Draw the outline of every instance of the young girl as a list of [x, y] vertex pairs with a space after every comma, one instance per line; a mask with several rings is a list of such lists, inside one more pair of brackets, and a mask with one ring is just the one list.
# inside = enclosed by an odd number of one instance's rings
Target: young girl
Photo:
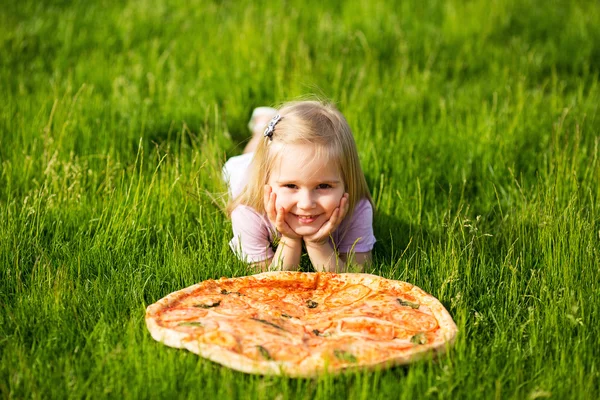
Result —
[[[231, 158], [224, 166], [224, 176], [228, 180], [232, 199], [228, 207], [232, 222], [233, 238], [229, 245], [241, 258], [263, 270], [298, 270], [303, 247], [316, 271], [345, 272], [349, 263], [358, 264], [358, 271], [371, 257], [371, 251], [375, 242], [372, 225], [373, 209], [370, 195], [359, 161], [355, 143], [349, 126], [342, 114], [333, 105], [314, 101], [300, 101], [286, 104], [278, 110], [263, 107], [256, 109], [249, 124], [254, 134], [243, 155]], [[266, 122], [272, 117], [263, 133]]]

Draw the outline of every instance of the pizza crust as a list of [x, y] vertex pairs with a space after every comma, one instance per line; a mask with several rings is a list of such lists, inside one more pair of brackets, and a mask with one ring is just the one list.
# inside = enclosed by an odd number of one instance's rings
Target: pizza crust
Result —
[[233, 369], [251, 374], [280, 375], [295, 377], [313, 377], [325, 372], [334, 373], [351, 369], [374, 369], [410, 363], [434, 353], [443, 353], [453, 344], [457, 329], [452, 317], [438, 300], [421, 289], [409, 283], [385, 279], [375, 275], [350, 273], [344, 274], [289, 272], [263, 272], [252, 276], [204, 281], [168, 295], [146, 308], [146, 323], [152, 338], [170, 347], [184, 348], [203, 357]]

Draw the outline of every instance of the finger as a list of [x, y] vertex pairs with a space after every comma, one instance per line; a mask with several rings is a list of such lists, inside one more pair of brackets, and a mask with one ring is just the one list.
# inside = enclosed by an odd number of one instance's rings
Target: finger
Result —
[[328, 221], [326, 221], [318, 231], [310, 238], [314, 241], [320, 241], [324, 239], [330, 235], [334, 231], [337, 226], [337, 224], [339, 217], [339, 206], [333, 212]]
[[325, 226], [328, 225], [328, 230], [329, 228], [330, 232], [334, 230], [338, 225], [341, 221], [340, 214], [340, 206], [333, 211], [333, 212], [330, 218], [323, 227], [327, 227]]
[[285, 211], [283, 207], [280, 207], [277, 211], [275, 224], [277, 229], [281, 232], [285, 232]]
[[287, 213], [283, 207], [280, 207], [277, 212], [277, 215], [275, 223], [276, 228], [281, 234], [290, 238], [298, 238], [299, 236], [293, 231], [289, 225], [285, 220], [286, 214]]
[[264, 204], [265, 210], [268, 208], [268, 204], [272, 190], [270, 186], [271, 185], [264, 185], [263, 197], [264, 201], [263, 200]]
[[276, 195], [275, 193], [271, 193], [269, 197], [269, 199], [267, 209], [267, 214], [268, 216], [270, 221], [275, 221], [277, 217], [277, 211], [275, 206], [276, 202]]
[[348, 193], [345, 193], [340, 202], [340, 221], [344, 219], [349, 210], [349, 197]]

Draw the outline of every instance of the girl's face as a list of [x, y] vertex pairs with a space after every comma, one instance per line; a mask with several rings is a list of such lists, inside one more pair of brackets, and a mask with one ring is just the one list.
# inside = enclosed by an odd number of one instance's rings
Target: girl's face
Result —
[[301, 236], [311, 235], [317, 232], [325, 222], [329, 220], [334, 210], [339, 206], [341, 199], [345, 192], [345, 187], [338, 164], [325, 156], [315, 156], [315, 146], [308, 144], [296, 144], [294, 145], [287, 145], [275, 162], [269, 178], [268, 183], [277, 196], [276, 205], [277, 209], [283, 207], [285, 211], [285, 220], [292, 230]]

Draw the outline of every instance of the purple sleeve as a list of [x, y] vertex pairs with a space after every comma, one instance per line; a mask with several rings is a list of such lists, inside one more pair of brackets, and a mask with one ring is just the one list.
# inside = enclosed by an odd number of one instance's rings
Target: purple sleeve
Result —
[[245, 206], [238, 206], [232, 212], [231, 217], [233, 233], [233, 238], [229, 243], [231, 248], [238, 257], [243, 260], [250, 263], [261, 262], [273, 257], [274, 253], [270, 244], [270, 225], [264, 216], [260, 215], [252, 208]]
[[362, 199], [357, 204], [350, 220], [344, 220], [338, 229], [340, 237], [337, 243], [337, 248], [339, 253], [347, 253], [351, 251], [358, 253], [368, 252], [372, 250], [376, 240], [373, 231], [373, 209], [371, 203], [366, 199]]

